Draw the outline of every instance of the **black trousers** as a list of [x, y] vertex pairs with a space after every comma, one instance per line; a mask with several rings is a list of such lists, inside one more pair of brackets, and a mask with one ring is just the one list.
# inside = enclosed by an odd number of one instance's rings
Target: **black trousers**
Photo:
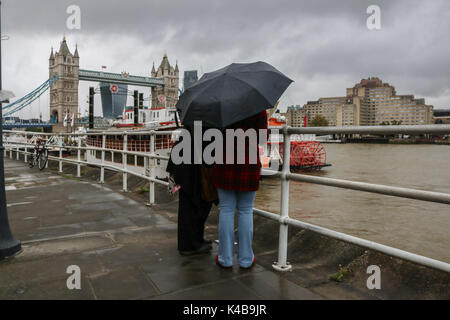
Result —
[[205, 224], [212, 206], [212, 203], [201, 200], [194, 201], [191, 195], [189, 195], [180, 189], [179, 194], [178, 223], [178, 251], [190, 251], [199, 249], [204, 239], [204, 234]]

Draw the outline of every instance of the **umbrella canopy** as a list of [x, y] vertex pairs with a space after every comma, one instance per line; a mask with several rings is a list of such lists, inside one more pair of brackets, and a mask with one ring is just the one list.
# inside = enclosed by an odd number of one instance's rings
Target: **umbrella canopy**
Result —
[[273, 107], [292, 81], [275, 68], [264, 62], [257, 62], [253, 63], [234, 63], [223, 68], [203, 75], [199, 81], [182, 94], [176, 106], [180, 114], [181, 122], [185, 125], [192, 125], [194, 121], [203, 121], [203, 126], [207, 127], [222, 128], [254, 115], [266, 109]]

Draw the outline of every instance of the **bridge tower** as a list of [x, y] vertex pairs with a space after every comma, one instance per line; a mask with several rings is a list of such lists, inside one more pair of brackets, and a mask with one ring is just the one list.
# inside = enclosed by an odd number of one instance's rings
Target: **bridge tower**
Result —
[[[179, 71], [177, 62], [175, 68], [170, 65], [166, 52], [161, 63], [156, 71], [154, 64], [151, 72], [152, 77], [164, 78], [165, 86], [159, 86], [152, 88], [152, 108], [157, 108], [161, 107], [174, 108], [178, 100], [179, 76]], [[166, 100], [165, 102], [161, 102], [158, 98], [160, 96], [164, 96]]]
[[60, 44], [59, 51], [53, 53], [53, 48], [52, 48], [49, 60], [49, 75], [51, 79], [58, 75], [59, 77], [57, 81], [50, 87], [50, 117], [52, 122], [55, 123], [53, 131], [63, 131], [64, 116], [68, 115], [75, 117], [75, 122], [77, 122], [78, 112], [78, 100], [79, 68], [79, 54], [76, 46], [74, 54], [71, 53], [68, 47], [65, 36]]

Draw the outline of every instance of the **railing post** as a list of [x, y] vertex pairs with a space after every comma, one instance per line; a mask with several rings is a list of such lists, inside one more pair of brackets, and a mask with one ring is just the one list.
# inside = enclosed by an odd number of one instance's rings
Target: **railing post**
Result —
[[28, 149], [26, 144], [27, 142], [27, 135], [24, 135], [25, 140], [24, 147], [24, 163], [28, 162], [27, 161], [27, 155]]
[[122, 155], [123, 169], [123, 191], [126, 192], [127, 190], [127, 173], [125, 172], [127, 169], [127, 154], [124, 152], [127, 152], [127, 133], [125, 132], [123, 136], [123, 151]]
[[[49, 136], [46, 137], [49, 139], [47, 139], [47, 143], [49, 143], [50, 145], [50, 140], [53, 138], [48, 138]], [[46, 168], [48, 168], [49, 165], [49, 161], [47, 161], [45, 167]], [[33, 151], [34, 153], [34, 149], [33, 147]]]
[[20, 159], [19, 154], [19, 146], [17, 146], [16, 151], [16, 160], [19, 160]]
[[145, 156], [143, 157], [144, 161], [144, 175], [146, 176], [150, 176], [149, 173], [149, 161], [150, 161], [149, 157]]
[[102, 136], [102, 143], [101, 160], [101, 170], [100, 179], [100, 183], [104, 183], [104, 166], [105, 154], [106, 140], [106, 136], [104, 133]]
[[284, 127], [282, 133], [283, 131], [283, 159], [281, 189], [280, 227], [279, 234], [279, 238], [278, 261], [273, 264], [272, 266], [275, 270], [280, 271], [290, 271], [292, 267], [287, 261], [288, 228], [288, 226], [283, 220], [289, 217], [289, 181], [286, 176], [290, 171], [290, 135], [287, 131], [287, 127]]
[[81, 163], [80, 165], [81, 157], [81, 137], [82, 136], [78, 135], [77, 143], [78, 147], [77, 154], [77, 177], [81, 177]]
[[[149, 204], [154, 206], [155, 202], [155, 183], [152, 181], [150, 181], [149, 188]], [[155, 163], [156, 159], [152, 158], [149, 157], [148, 159], [150, 174], [150, 178], [154, 179], [155, 177]], [[155, 155], [155, 134], [153, 131], [150, 138], [150, 155], [153, 156]]]
[[62, 167], [62, 150], [63, 140], [62, 136], [59, 136], [59, 173], [62, 173], [63, 172]]

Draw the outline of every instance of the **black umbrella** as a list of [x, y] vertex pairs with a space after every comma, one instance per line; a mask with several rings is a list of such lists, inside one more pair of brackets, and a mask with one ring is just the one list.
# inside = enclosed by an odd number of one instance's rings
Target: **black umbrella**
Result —
[[264, 62], [247, 63], [235, 63], [218, 70], [204, 74], [198, 82], [182, 94], [176, 106], [180, 114], [181, 122], [185, 125], [192, 125], [194, 121], [202, 121], [205, 127], [222, 128], [254, 115], [266, 109], [272, 108], [292, 81], [272, 66]]

